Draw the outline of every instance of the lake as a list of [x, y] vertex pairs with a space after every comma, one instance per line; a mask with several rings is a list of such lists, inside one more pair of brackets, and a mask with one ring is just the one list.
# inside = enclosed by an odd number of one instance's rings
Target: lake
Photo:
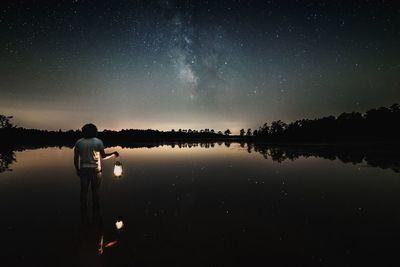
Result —
[[301, 147], [273, 147], [233, 143], [207, 144], [181, 144], [130, 148], [112, 147], [105, 151], [120, 151], [124, 174], [119, 178], [113, 176], [113, 158], [103, 162], [100, 193], [100, 210], [92, 212], [90, 196], [87, 212], [81, 212], [79, 201], [80, 183], [73, 166], [73, 150], [69, 148], [45, 148], [2, 152], [0, 169], [1, 253], [1, 266], [259, 266], [355, 266], [374, 263], [380, 266], [396, 265], [400, 236], [400, 178], [396, 153], [366, 149], [328, 149]]

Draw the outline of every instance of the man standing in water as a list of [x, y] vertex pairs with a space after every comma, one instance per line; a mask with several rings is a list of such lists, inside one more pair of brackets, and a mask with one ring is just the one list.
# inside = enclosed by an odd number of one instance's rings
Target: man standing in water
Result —
[[102, 140], [98, 139], [97, 136], [98, 131], [96, 126], [93, 124], [87, 124], [82, 127], [82, 133], [83, 137], [76, 142], [74, 150], [74, 163], [77, 174], [80, 178], [81, 189], [80, 196], [81, 208], [86, 210], [88, 189], [90, 184], [92, 192], [93, 208], [96, 211], [99, 207], [99, 197], [98, 192], [100, 185], [101, 159], [107, 159], [113, 156], [118, 157], [120, 153], [116, 152], [110, 153], [105, 153]]

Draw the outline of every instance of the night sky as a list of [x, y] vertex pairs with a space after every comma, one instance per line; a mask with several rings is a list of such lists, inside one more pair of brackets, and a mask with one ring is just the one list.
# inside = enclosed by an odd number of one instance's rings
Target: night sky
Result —
[[212, 128], [216, 130], [250, 128], [255, 128], [267, 121], [281, 119], [286, 121], [338, 114], [345, 111], [365, 111], [373, 107], [388, 106], [400, 100], [400, 4], [395, 1], [238, 1], [76, 1], [1, 1], [0, 24], [0, 114], [13, 115], [15, 123], [21, 126], [45, 129], [77, 129], [87, 122], [95, 122], [100, 129], [147, 128], [167, 130]]

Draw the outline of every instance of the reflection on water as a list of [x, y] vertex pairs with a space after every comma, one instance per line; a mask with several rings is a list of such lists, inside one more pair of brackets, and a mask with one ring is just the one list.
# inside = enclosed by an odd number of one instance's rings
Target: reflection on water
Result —
[[[104, 161], [101, 185], [94, 192], [84, 185], [82, 198], [81, 184], [73, 166], [73, 151], [69, 148], [49, 148], [1, 153], [0, 200], [2, 239], [1, 251], [2, 259], [1, 266], [263, 266], [357, 266], [368, 263], [378, 266], [394, 266], [400, 262], [396, 257], [400, 232], [400, 186], [398, 157], [395, 149], [329, 147], [285, 146], [269, 146], [258, 144], [211, 143], [207, 144], [173, 144], [166, 146], [138, 145], [134, 148], [118, 148], [124, 159], [124, 174], [120, 179], [114, 176], [114, 162]], [[12, 172], [4, 171], [13, 168]]]
[[261, 144], [248, 144], [248, 151], [251, 152], [251, 149], [262, 154], [267, 160], [269, 157], [274, 161], [281, 162], [288, 159], [293, 161], [302, 157], [318, 157], [326, 159], [335, 160], [337, 159], [344, 163], [361, 164], [364, 160], [366, 164], [372, 167], [377, 167], [385, 169], [388, 168], [398, 173], [400, 169], [400, 162], [399, 147], [392, 147], [388, 148], [364, 146], [351, 147], [347, 146], [305, 146], [307, 145], [299, 146], [273, 146]]
[[[80, 206], [82, 227], [81, 231], [80, 246], [81, 258], [80, 263], [85, 266], [92, 265], [100, 260], [95, 254], [97, 248], [97, 255], [103, 255], [106, 249], [110, 248], [117, 244], [119, 240], [108, 240], [109, 237], [105, 235], [101, 213], [99, 190], [100, 192], [102, 174], [95, 169], [89, 169], [81, 169], [79, 174], [80, 178]], [[87, 198], [89, 187], [91, 188], [92, 202], [92, 217], [89, 216]], [[124, 224], [121, 216], [118, 216], [115, 223], [117, 233], [121, 233]]]
[[11, 164], [16, 161], [15, 153], [13, 151], [9, 150], [1, 151], [0, 149], [0, 172], [10, 171], [12, 170], [10, 167]]
[[[242, 148], [246, 149], [248, 153], [256, 152], [262, 154], [265, 159], [270, 159], [277, 162], [282, 162], [286, 160], [296, 160], [303, 157], [318, 157], [331, 160], [339, 160], [344, 163], [348, 163], [359, 164], [364, 163], [371, 167], [377, 167], [385, 169], [390, 169], [396, 172], [400, 172], [400, 156], [399, 152], [400, 147], [398, 145], [385, 147], [362, 145], [357, 146], [339, 145], [291, 145], [281, 146], [265, 144], [241, 143], [235, 143]], [[128, 148], [141, 148], [145, 147], [150, 148], [156, 147], [184, 148], [204, 148], [208, 149], [223, 145], [228, 148], [233, 144], [229, 142], [218, 142], [214, 143], [165, 143], [135, 144], [123, 147]], [[14, 151], [7, 150], [3, 151], [0, 150], [0, 173], [10, 169], [10, 165], [16, 160]], [[122, 176], [122, 164], [117, 160], [114, 167], [114, 176]], [[190, 153], [198, 152], [193, 150]]]

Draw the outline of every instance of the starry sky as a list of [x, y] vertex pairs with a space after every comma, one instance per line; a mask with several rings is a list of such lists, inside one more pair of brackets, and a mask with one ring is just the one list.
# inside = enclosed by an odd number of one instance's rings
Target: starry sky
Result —
[[227, 1], [94, 1], [84, 0], [62, 1], [1, 1], [0, 22], [0, 114], [13, 115], [15, 123], [20, 126], [44, 129], [77, 129], [87, 122], [95, 122], [100, 129], [150, 128], [163, 130], [212, 128], [216, 130], [250, 128], [278, 119], [287, 121], [338, 114], [345, 111], [364, 111], [374, 107], [387, 106], [400, 101], [400, 4], [395, 1], [294, 1], [277, 0], [253, 1], [245, 0]]

